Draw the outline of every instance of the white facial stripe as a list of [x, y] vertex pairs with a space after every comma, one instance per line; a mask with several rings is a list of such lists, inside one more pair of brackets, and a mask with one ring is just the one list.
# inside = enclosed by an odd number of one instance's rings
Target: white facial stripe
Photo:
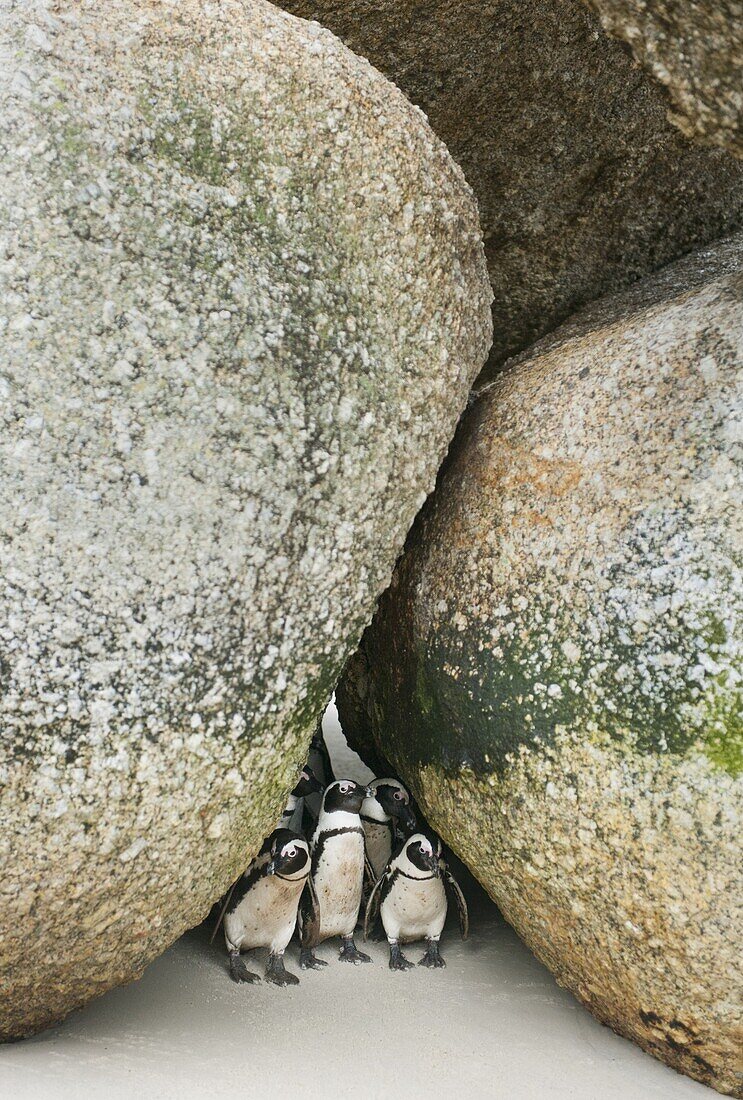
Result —
[[389, 821], [389, 817], [375, 796], [368, 796], [364, 801], [362, 807], [362, 814], [377, 821], [381, 824], [385, 824]]

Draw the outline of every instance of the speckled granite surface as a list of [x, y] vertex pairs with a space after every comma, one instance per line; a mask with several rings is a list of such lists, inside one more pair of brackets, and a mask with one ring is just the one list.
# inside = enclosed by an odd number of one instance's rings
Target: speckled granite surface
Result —
[[671, 0], [587, 0], [599, 15], [605, 31], [626, 43], [639, 63], [665, 88], [669, 102], [669, 118], [688, 137], [727, 147], [739, 157], [743, 156], [743, 92], [740, 85], [743, 68], [743, 5], [737, 0], [702, 0], [681, 4]]
[[389, 575], [406, 533], [432, 482], [490, 340], [490, 298], [475, 203], [461, 173], [419, 113], [387, 81], [322, 29], [302, 23], [260, 1], [173, 4], [136, 0], [23, 2], [0, 7], [3, 133], [0, 385], [0, 856], [0, 1036], [20, 1036], [43, 1026], [95, 994], [132, 976], [205, 913], [270, 830], [301, 762], [312, 728]]
[[[368, 58], [421, 107], [464, 171], [480, 205], [489, 270], [494, 290], [494, 345], [487, 369], [489, 373], [596, 298], [615, 292], [690, 251], [743, 225], [743, 165], [728, 151], [691, 142], [669, 119], [669, 89], [635, 60], [629, 46], [606, 33], [597, 14], [580, 0], [282, 0], [278, 5], [328, 27], [356, 52]], [[729, 82], [707, 91], [740, 112], [740, 75], [734, 67], [735, 29], [723, 31], [723, 50], [703, 28], [692, 43], [682, 40], [672, 82], [690, 73], [698, 91], [708, 72], [698, 62], [727, 71]], [[672, 43], [679, 27], [704, 27], [705, 12], [717, 34], [735, 0], [698, 0], [694, 4], [659, 0], [593, 0], [604, 11], [634, 8], [644, 29], [665, 11], [670, 15], [666, 41]], [[670, 64], [672, 45], [659, 59]]]
[[381, 752], [408, 781], [432, 822], [483, 883], [527, 944], [598, 1017], [668, 1063], [724, 1091], [740, 1094], [741, 1013], [743, 984], [738, 936], [743, 918], [741, 680], [741, 367], [743, 363], [743, 279], [740, 237], [696, 254], [616, 299], [598, 303], [526, 354], [473, 400], [436, 490], [413, 531], [392, 584], [337, 695], [342, 722], [356, 745]]

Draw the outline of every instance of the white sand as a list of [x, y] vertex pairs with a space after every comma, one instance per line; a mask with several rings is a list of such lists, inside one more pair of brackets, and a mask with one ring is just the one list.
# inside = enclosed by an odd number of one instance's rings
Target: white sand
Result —
[[[374, 963], [356, 967], [337, 962], [335, 945], [322, 946], [318, 953], [331, 961], [325, 970], [301, 975], [301, 986], [282, 990], [268, 985], [237, 986], [228, 979], [221, 943], [210, 947], [204, 927], [186, 935], [149, 968], [141, 982], [115, 990], [39, 1038], [0, 1048], [0, 1096], [13, 1100], [149, 1100], [155, 1098], [239, 1097], [364, 1098], [396, 1096], [402, 1099], [482, 1096], [515, 1100], [710, 1100], [715, 1093], [673, 1072], [600, 1025], [537, 962], [482, 894], [473, 888], [472, 938], [463, 945], [454, 926], [445, 930], [441, 950], [449, 966], [443, 971], [389, 972], [385, 946], [370, 945]], [[336, 766], [358, 779], [369, 775], [347, 749], [338, 747], [337, 724], [328, 717]], [[294, 945], [287, 954], [289, 969], [298, 972]], [[422, 950], [413, 946], [405, 951], [417, 962]], [[262, 958], [250, 968], [262, 972]]]

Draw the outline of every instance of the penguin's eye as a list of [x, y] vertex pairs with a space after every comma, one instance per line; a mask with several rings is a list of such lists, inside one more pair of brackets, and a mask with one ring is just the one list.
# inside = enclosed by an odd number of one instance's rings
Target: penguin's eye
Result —
[[396, 790], [393, 797], [397, 800], [402, 802], [404, 797], [401, 791], [397, 790]]
[[347, 783], [340, 783], [339, 789], [342, 794], [346, 794], [349, 793], [351, 789], [351, 785]]
[[285, 857], [291, 859], [296, 855], [296, 849], [292, 844], [291, 846], [287, 846], [283, 849], [282, 854]]

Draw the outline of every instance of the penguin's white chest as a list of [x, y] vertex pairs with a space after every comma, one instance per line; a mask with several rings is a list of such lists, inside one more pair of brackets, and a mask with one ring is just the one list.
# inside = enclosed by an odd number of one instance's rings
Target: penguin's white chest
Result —
[[320, 917], [320, 938], [325, 939], [337, 935], [352, 935], [357, 921], [362, 892], [364, 859], [364, 842], [361, 830], [333, 836], [324, 843], [313, 878], [318, 898]]
[[392, 834], [390, 825], [364, 820], [363, 825], [366, 843], [367, 854], [376, 878], [380, 877], [386, 867], [390, 857], [392, 848]]
[[442, 880], [438, 877], [418, 881], [399, 876], [382, 904], [380, 912], [387, 937], [406, 943], [426, 937], [437, 938], [443, 929], [447, 911], [447, 898]]
[[248, 892], [234, 911], [225, 916], [224, 924], [226, 940], [235, 947], [245, 951], [260, 947], [268, 947], [274, 952], [282, 952], [290, 941], [295, 924], [298, 902], [305, 880], [289, 881], [273, 875], [258, 880]]

